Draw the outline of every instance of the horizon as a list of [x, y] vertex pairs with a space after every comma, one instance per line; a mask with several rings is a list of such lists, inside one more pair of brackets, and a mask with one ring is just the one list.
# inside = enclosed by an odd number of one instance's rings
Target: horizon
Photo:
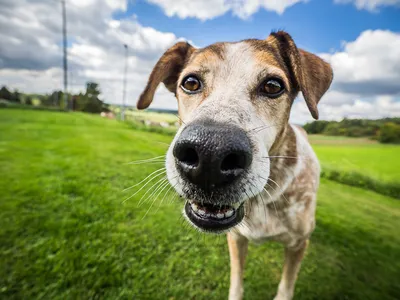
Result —
[[[99, 84], [104, 102], [115, 105], [122, 104], [122, 84], [124, 60], [124, 44], [128, 45], [128, 64], [127, 105], [133, 107], [155, 63], [164, 51], [178, 41], [185, 40], [197, 47], [203, 47], [218, 41], [236, 41], [249, 38], [265, 39], [273, 29], [284, 29], [293, 37], [297, 45], [320, 56], [332, 65], [335, 75], [332, 87], [319, 103], [320, 120], [340, 120], [344, 118], [364, 118], [375, 119], [400, 116], [400, 23], [396, 21], [400, 16], [400, 0], [353, 0], [301, 0], [236, 2], [230, 1], [191, 1], [189, 6], [184, 1], [152, 0], [145, 1], [69, 0], [67, 4], [68, 32], [69, 84], [68, 91], [72, 93], [83, 91], [87, 81], [93, 81]], [[61, 3], [45, 0], [6, 0], [0, 15], [0, 32], [3, 42], [0, 46], [0, 85], [27, 93], [43, 94], [62, 89], [62, 56]], [[312, 119], [300, 94], [292, 106], [291, 123], [303, 124]], [[177, 109], [177, 101], [164, 87], [159, 87], [152, 109]]]

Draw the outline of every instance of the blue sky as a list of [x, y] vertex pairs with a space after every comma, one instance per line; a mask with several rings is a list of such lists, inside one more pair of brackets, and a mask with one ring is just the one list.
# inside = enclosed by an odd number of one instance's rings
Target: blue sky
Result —
[[[291, 34], [298, 46], [320, 56], [332, 65], [335, 76], [332, 86], [319, 103], [320, 119], [365, 118], [375, 118], [400, 116], [400, 0], [189, 0], [67, 0], [68, 34], [69, 90], [73, 92], [83, 91], [86, 81], [99, 82], [104, 101], [115, 104], [122, 104], [122, 82], [125, 60], [123, 44], [127, 44], [129, 48], [127, 98], [127, 104], [134, 106], [153, 67], [163, 52], [180, 40], [189, 40], [198, 48], [222, 41], [236, 41], [249, 38], [265, 39], [272, 30], [284, 30]], [[0, 12], [0, 83], [25, 92], [46, 93], [62, 89], [63, 83], [62, 69], [61, 6], [59, 1], [47, 0], [4, 0]], [[177, 101], [161, 84], [151, 107], [177, 109]], [[300, 95], [293, 107], [291, 118], [294, 123], [304, 123], [312, 119]]]
[[114, 18], [119, 19], [136, 15], [140, 23], [145, 26], [149, 26], [161, 31], [173, 32], [176, 36], [185, 37], [201, 47], [220, 41], [236, 41], [249, 38], [255, 38], [264, 39], [273, 29], [282, 29], [290, 33], [300, 46], [316, 52], [328, 52], [341, 48], [341, 41], [350, 41], [356, 39], [363, 30], [374, 29], [400, 31], [400, 9], [392, 7], [382, 7], [376, 12], [371, 12], [367, 10], [361, 10], [350, 4], [336, 4], [331, 0], [314, 0], [304, 3], [298, 3], [288, 8], [281, 16], [275, 12], [262, 9], [247, 19], [243, 20], [229, 12], [214, 19], [204, 21], [194, 18], [182, 19], [176, 16], [170, 17], [166, 16], [161, 8], [156, 5], [139, 0], [128, 2], [127, 12], [118, 12], [114, 14]]

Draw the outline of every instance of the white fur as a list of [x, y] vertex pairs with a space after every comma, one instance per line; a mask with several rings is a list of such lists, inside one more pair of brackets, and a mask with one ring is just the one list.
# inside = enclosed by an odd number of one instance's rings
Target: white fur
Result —
[[[248, 173], [248, 183], [245, 187], [245, 191], [239, 196], [242, 202], [248, 199], [248, 195], [257, 195], [262, 192], [269, 176], [270, 161], [266, 159], [269, 150], [277, 134], [276, 127], [272, 119], [260, 118], [252, 102], [249, 100], [248, 91], [249, 82], [257, 82], [257, 77], [260, 72], [265, 71], [265, 67], [258, 66], [253, 57], [254, 54], [252, 49], [248, 44], [242, 43], [226, 44], [225, 58], [217, 69], [212, 74], [206, 75], [211, 77], [208, 81], [208, 87], [211, 91], [210, 95], [198, 107], [188, 114], [170, 146], [166, 158], [167, 175], [169, 180], [179, 194], [182, 195], [183, 183], [178, 174], [172, 152], [175, 142], [184, 128], [189, 124], [205, 118], [211, 119], [223, 123], [234, 124], [249, 132], [249, 137], [256, 146], [253, 153], [253, 162]], [[269, 65], [267, 72], [276, 73], [284, 73], [279, 69]], [[180, 101], [180, 110], [187, 112], [184, 101]], [[255, 131], [254, 128], [268, 127], [268, 130]], [[179, 82], [187, 75], [183, 71], [178, 82]], [[190, 96], [194, 99], [190, 101], [196, 101], [196, 96]], [[240, 115], [244, 116], [241, 120]]]

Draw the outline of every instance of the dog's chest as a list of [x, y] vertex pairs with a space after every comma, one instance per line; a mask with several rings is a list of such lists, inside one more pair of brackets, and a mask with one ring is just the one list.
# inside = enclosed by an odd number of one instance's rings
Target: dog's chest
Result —
[[256, 243], [268, 240], [272, 240], [284, 242], [287, 242], [291, 235], [288, 222], [287, 224], [287, 214], [297, 209], [296, 207], [289, 208], [288, 210], [282, 210], [277, 206], [276, 211], [273, 204], [268, 206], [263, 203], [265, 202], [258, 200], [260, 201], [255, 201], [246, 207], [246, 215], [241, 224], [234, 229], [241, 235], [244, 236], [251, 241]]

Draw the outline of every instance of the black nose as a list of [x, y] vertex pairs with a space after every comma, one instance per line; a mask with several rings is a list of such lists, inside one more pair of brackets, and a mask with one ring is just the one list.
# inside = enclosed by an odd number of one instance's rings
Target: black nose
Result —
[[189, 125], [183, 130], [175, 144], [173, 151], [176, 161], [177, 168], [182, 176], [190, 182], [206, 190], [231, 183], [245, 172], [252, 162], [252, 152], [250, 140], [242, 129], [232, 125], [219, 124], [211, 121]]

